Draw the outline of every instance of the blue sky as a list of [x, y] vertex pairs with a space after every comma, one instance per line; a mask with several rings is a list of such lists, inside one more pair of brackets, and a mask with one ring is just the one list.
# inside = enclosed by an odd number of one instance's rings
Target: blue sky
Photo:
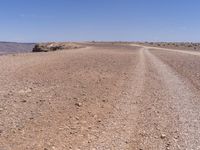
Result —
[[85, 41], [92, 40], [115, 41], [191, 41], [196, 42], [200, 41], [200, 0], [0, 0], [0, 41], [34, 42], [55, 41]]

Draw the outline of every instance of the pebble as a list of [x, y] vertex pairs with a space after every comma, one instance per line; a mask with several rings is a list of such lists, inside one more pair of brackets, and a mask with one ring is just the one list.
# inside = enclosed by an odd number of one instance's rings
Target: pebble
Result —
[[165, 139], [166, 137], [165, 133], [164, 135], [163, 133], [161, 136], [161, 139]]
[[103, 98], [102, 102], [106, 102], [105, 98], [104, 100]]
[[25, 100], [20, 101], [23, 103], [24, 103], [28, 102]]
[[78, 120], [79, 120], [79, 117], [76, 116], [75, 119]]
[[82, 105], [82, 103], [75, 103], [76, 106], [81, 107]]
[[32, 120], [35, 118], [31, 117], [28, 119]]
[[86, 96], [86, 94], [84, 93], [82, 93], [82, 96]]
[[23, 94], [30, 93], [32, 92], [32, 88], [26, 88], [28, 89], [24, 90], [23, 89], [18, 92], [19, 94]]
[[77, 100], [79, 99], [75, 97], [72, 99]]

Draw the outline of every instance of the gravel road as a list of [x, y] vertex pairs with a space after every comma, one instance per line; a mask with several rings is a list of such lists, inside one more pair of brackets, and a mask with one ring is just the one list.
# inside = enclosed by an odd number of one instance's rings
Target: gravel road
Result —
[[200, 150], [200, 68], [200, 53], [196, 52], [155, 48], [135, 45], [111, 44], [89, 44], [89, 47], [75, 50], [67, 50], [47, 53], [21, 54], [0, 56], [0, 150], [112, 150]]

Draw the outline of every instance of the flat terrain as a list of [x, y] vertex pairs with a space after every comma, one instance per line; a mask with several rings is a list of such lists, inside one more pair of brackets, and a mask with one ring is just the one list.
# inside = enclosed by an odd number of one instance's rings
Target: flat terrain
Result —
[[200, 43], [184, 42], [135, 42], [135, 44], [138, 44], [151, 47], [167, 48], [172, 49], [185, 50], [200, 51]]
[[88, 44], [86, 48], [71, 50], [67, 50], [45, 53], [21, 54], [13, 56], [9, 55], [0, 57], [0, 150], [108, 150], [196, 150], [200, 149], [200, 54], [199, 52], [153, 48], [131, 44], [112, 44]]

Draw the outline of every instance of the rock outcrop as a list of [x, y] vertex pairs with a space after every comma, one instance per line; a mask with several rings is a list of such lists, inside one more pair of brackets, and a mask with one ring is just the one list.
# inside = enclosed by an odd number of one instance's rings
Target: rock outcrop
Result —
[[48, 52], [60, 50], [73, 49], [83, 48], [84, 46], [79, 43], [74, 43], [67, 42], [63, 43], [44, 43], [36, 44], [32, 51], [33, 52]]

